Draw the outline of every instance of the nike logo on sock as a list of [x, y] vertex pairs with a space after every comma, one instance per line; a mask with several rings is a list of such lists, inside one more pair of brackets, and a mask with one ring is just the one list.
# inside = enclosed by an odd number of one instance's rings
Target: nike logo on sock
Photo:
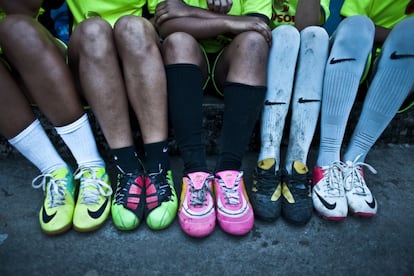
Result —
[[264, 103], [264, 105], [270, 106], [273, 105], [283, 105], [287, 103], [283, 102], [271, 102], [268, 100], [267, 99]]
[[45, 209], [46, 209], [45, 206], [43, 206], [42, 211], [42, 219], [44, 223], [48, 223], [53, 219], [57, 212], [56, 210], [55, 213], [51, 215], [48, 215]]
[[105, 210], [109, 200], [109, 198], [107, 198], [103, 205], [96, 211], [92, 211], [88, 209], [88, 213], [91, 218], [96, 219], [100, 218]]
[[337, 59], [333, 58], [330, 60], [330, 64], [335, 64], [348, 61], [354, 61], [357, 59], [353, 58], [347, 58]]
[[395, 51], [390, 55], [390, 59], [394, 60], [406, 58], [414, 58], [414, 54], [397, 54], [397, 52]]
[[298, 103], [302, 103], [315, 102], [320, 102], [320, 100], [316, 99], [305, 99], [302, 97], [298, 99]]
[[336, 205], [336, 203], [332, 204], [329, 203], [325, 200], [316, 192], [315, 192], [317, 196], [322, 203], [327, 209], [331, 210], [335, 209]]

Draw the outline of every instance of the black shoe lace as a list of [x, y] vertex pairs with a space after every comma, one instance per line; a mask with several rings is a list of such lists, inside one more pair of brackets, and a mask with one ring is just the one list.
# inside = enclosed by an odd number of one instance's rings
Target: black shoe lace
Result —
[[160, 172], [154, 173], [150, 173], [148, 176], [155, 187], [157, 191], [160, 203], [161, 202], [170, 201], [172, 197], [172, 193], [169, 181], [166, 175], [163, 171], [163, 170], [158, 171]]
[[284, 178], [285, 182], [288, 186], [292, 193], [292, 189], [293, 187], [295, 193], [299, 195], [307, 196], [310, 192], [311, 182], [311, 175], [310, 173], [302, 174], [294, 173], [291, 175], [287, 174], [287, 172], [284, 173]]
[[120, 205], [124, 205], [126, 199], [128, 195], [130, 187], [140, 173], [141, 172], [137, 171], [130, 173], [126, 173], [119, 168], [119, 172], [117, 176], [117, 187], [115, 195], [115, 198], [116, 204]]
[[272, 170], [268, 170], [256, 169], [255, 174], [254, 172], [253, 178], [257, 181], [255, 185], [255, 189], [256, 188], [258, 192], [266, 194], [271, 193], [273, 193], [277, 186], [279, 182], [280, 176], [279, 172], [275, 174], [276, 173], [271, 173], [274, 171]]

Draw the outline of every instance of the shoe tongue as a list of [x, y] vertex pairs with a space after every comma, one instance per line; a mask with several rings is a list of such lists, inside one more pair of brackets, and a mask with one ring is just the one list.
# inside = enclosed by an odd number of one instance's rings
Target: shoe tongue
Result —
[[54, 178], [57, 179], [61, 179], [65, 178], [68, 172], [68, 169], [64, 168], [63, 168], [56, 170], [51, 173]]
[[271, 158], [267, 158], [269, 159], [265, 159], [258, 162], [258, 164], [257, 164], [260, 169], [267, 170], [271, 168], [275, 163], [275, 159]]
[[192, 173], [188, 175], [190, 178], [194, 186], [194, 188], [198, 190], [202, 188], [206, 179], [207, 178], [209, 174], [208, 173], [198, 172], [196, 173]]
[[302, 174], [306, 174], [308, 173], [308, 169], [306, 165], [298, 161], [295, 161], [293, 164], [293, 169], [299, 174], [304, 175]]
[[236, 179], [238, 175], [239, 172], [237, 171], [224, 171], [216, 174], [219, 175], [224, 182], [226, 187], [231, 188], [233, 188], [235, 185]]

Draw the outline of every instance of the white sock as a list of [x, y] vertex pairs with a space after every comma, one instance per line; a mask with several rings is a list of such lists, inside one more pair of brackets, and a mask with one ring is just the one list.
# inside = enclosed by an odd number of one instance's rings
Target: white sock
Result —
[[55, 170], [64, 167], [68, 166], [58, 153], [45, 132], [39, 120], [36, 119], [26, 128], [16, 136], [8, 140], [11, 145], [15, 147], [18, 151], [34, 165], [40, 170], [43, 174], [50, 173]]
[[323, 89], [321, 115], [321, 132], [319, 153], [317, 162], [318, 166], [325, 166], [331, 164], [332, 162], [340, 160], [341, 147], [349, 115], [355, 100], [359, 85], [367, 60], [372, 48], [375, 29], [371, 20], [361, 16], [353, 16], [345, 19], [341, 22], [334, 35], [333, 45], [326, 65]]
[[267, 92], [264, 105], [261, 124], [261, 149], [259, 155], [258, 161], [270, 158], [274, 158], [276, 162], [275, 169], [278, 170], [280, 163], [280, 148], [284, 130], [285, 119], [289, 108], [292, 91], [294, 75], [299, 47], [300, 39], [299, 32], [292, 26], [285, 25], [278, 27], [272, 31], [273, 41], [273, 45], [270, 51], [268, 66], [268, 71]]
[[308, 154], [311, 142], [314, 136], [316, 125], [318, 121], [321, 102], [323, 79], [328, 52], [329, 37], [325, 30], [321, 27], [312, 26], [301, 31], [301, 46], [299, 54], [298, 66], [296, 72], [294, 91], [292, 101], [292, 115], [290, 128], [289, 141], [285, 163], [285, 167], [290, 175], [292, 172], [292, 163], [296, 160], [306, 164]]
[[393, 118], [403, 102], [409, 94], [414, 83], [414, 62], [413, 58], [391, 58], [396, 54], [402, 54], [413, 53], [414, 43], [413, 39], [407, 39], [407, 37], [414, 37], [414, 17], [403, 21], [394, 28], [388, 37], [382, 48], [380, 59], [372, 82], [365, 99], [361, 115], [346, 152], [344, 156], [344, 161], [354, 161], [356, 157], [360, 156], [359, 161], [363, 162], [370, 149], [375, 143]]
[[72, 153], [77, 162], [78, 166], [99, 167], [104, 167], [105, 163], [99, 153], [96, 144], [95, 139], [88, 120], [87, 114], [85, 114], [74, 122], [68, 125], [61, 127], [55, 127], [56, 131], [61, 137]]

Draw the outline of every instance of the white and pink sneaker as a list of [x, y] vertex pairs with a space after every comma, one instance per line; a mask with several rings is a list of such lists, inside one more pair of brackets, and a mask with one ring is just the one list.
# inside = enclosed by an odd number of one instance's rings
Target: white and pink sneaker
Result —
[[216, 197], [217, 219], [220, 226], [227, 233], [234, 235], [245, 235], [253, 228], [254, 222], [254, 217], [253, 210], [248, 198], [245, 188], [243, 178], [243, 172], [234, 170], [225, 170], [227, 171], [216, 172], [214, 179], [214, 189]]
[[178, 217], [179, 223], [183, 231], [190, 236], [199, 238], [207, 236], [212, 233], [215, 227], [216, 219], [216, 214], [214, 206], [214, 200], [212, 190], [212, 180], [213, 176], [211, 174], [204, 172], [193, 172], [183, 177], [183, 181], [180, 204], [178, 212]]
[[376, 170], [371, 166], [363, 162], [358, 162], [359, 156], [353, 161], [346, 161], [345, 165], [346, 164], [344, 172], [344, 184], [345, 192], [350, 212], [357, 216], [366, 217], [373, 217], [377, 212], [378, 205], [376, 199], [372, 194], [365, 181], [364, 174], [363, 166], [367, 167], [372, 173], [377, 174]]

